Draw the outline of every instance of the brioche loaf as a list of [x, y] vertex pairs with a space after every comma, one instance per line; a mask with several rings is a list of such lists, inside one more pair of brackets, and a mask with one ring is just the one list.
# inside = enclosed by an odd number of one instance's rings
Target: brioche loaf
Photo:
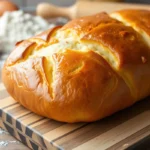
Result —
[[15, 48], [8, 58], [4, 66], [2, 75], [3, 81], [8, 91], [13, 98], [25, 107], [40, 115], [60, 121], [67, 122], [88, 122], [95, 121], [110, 115], [118, 111], [130, 106], [136, 102], [150, 95], [150, 11], [146, 10], [122, 10], [109, 15], [106, 13], [101, 13], [91, 16], [84, 17], [77, 19], [71, 21], [62, 27], [56, 27], [50, 30], [48, 30], [39, 35], [17, 43]]

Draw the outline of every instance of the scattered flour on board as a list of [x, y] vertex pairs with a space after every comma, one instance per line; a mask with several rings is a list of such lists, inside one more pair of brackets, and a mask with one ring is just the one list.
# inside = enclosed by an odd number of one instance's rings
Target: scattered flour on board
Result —
[[9, 144], [16, 143], [14, 144], [19, 144], [21, 142], [17, 141], [0, 141], [0, 147], [4, 147], [8, 145]]
[[3, 134], [9, 134], [9, 133], [1, 128], [0, 129], [0, 135]]
[[0, 52], [4, 51], [9, 53], [14, 47], [16, 42], [23, 40], [38, 34], [45, 30], [46, 30], [55, 26], [54, 24], [50, 24], [44, 19], [39, 16], [34, 16], [30, 14], [24, 13], [23, 11], [19, 10], [20, 11], [9, 12], [5, 12], [3, 16], [1, 17], [0, 18]]
[[0, 147], [3, 147], [8, 145], [8, 142], [6, 141], [0, 141]]
[[[13, 140], [8, 141], [10, 140], [0, 140], [0, 147], [4, 147], [8, 145], [9, 144], [16, 143], [14, 144], [19, 144], [21, 142]], [[4, 135], [8, 134], [9, 134], [9, 133], [1, 128], [0, 129], [0, 135], [6, 134]]]

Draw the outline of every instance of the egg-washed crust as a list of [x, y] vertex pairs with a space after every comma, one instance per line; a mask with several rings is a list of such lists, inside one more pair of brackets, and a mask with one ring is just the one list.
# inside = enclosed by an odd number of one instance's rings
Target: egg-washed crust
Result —
[[130, 10], [122, 10], [114, 13], [112, 14], [117, 14], [121, 16], [122, 16], [123, 19], [127, 21], [125, 22], [128, 22], [128, 25], [131, 25], [140, 29], [144, 31], [150, 36], [150, 18], [149, 20], [150, 16], [150, 11], [146, 10], [132, 10], [128, 9]]
[[[41, 34], [29, 39], [17, 43], [15, 49], [8, 58], [4, 66], [2, 76], [6, 88], [12, 97], [24, 106], [37, 114], [60, 121], [67, 122], [91, 122], [103, 118], [129, 106], [147, 96], [150, 95], [150, 48], [148, 44], [144, 39], [142, 33], [138, 32], [132, 26], [128, 26], [116, 19], [111, 18], [107, 13], [100, 13], [95, 15], [81, 18], [71, 21], [62, 27], [56, 27], [46, 31]], [[144, 20], [150, 21], [150, 11], [140, 10], [135, 10], [135, 22], [137, 27], [143, 29], [149, 36], [150, 29], [145, 21], [142, 28], [137, 22]], [[58, 45], [63, 41], [65, 41], [64, 49], [57, 50], [51, 53], [40, 53], [44, 52], [47, 47], [51, 52], [51, 46]], [[116, 13], [126, 13], [130, 12], [132, 15], [132, 10], [125, 10]], [[86, 47], [88, 49], [82, 51], [82, 47]], [[81, 49], [77, 49], [79, 44]], [[73, 40], [67, 40], [71, 38]], [[137, 13], [138, 19], [136, 16]]]

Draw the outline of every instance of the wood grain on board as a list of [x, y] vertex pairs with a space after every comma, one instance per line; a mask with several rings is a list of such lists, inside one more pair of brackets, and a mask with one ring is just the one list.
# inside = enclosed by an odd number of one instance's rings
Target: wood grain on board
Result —
[[[0, 150], [29, 150], [29, 148], [20, 142], [14, 137], [10, 135], [7, 131], [3, 131], [1, 128], [0, 131], [1, 129], [0, 134]], [[0, 100], [4, 98], [2, 97], [6, 97], [8, 96], [8, 92], [7, 94], [6, 89], [4, 92], [0, 94]], [[3, 84], [0, 84], [0, 89], [4, 89], [4, 88]]]
[[[12, 136], [6, 131], [7, 132], [3, 131], [0, 127], [1, 132], [0, 135], [0, 150], [29, 150], [29, 148], [27, 147], [16, 139], [16, 138]], [[3, 84], [1, 84], [1, 69], [0, 71], [0, 89], [2, 90], [5, 92], [1, 92], [0, 96], [0, 100], [8, 96], [8, 94], [6, 90], [3, 90], [4, 89], [5, 89]], [[1, 128], [1, 124], [0, 126]]]
[[106, 149], [110, 150], [114, 149], [117, 150], [124, 149], [128, 147], [142, 139], [150, 135], [150, 97], [137, 103], [133, 106], [104, 119], [91, 123], [81, 123], [69, 124], [55, 121], [51, 119], [45, 118], [37, 115], [28, 110], [22, 106], [7, 94], [5, 94], [6, 90], [2, 83], [0, 85], [0, 96], [1, 94], [0, 103], [0, 113], [1, 119], [0, 123], [3, 128], [7, 130], [15, 137], [26, 145], [32, 149], [63, 149], [70, 150], [68, 149], [80, 150], [102, 149]]

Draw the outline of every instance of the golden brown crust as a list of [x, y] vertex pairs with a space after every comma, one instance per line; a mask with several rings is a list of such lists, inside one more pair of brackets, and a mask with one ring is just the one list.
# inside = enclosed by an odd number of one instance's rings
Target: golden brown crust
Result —
[[[3, 81], [10, 95], [24, 106], [34, 112], [41, 115], [57, 120], [67, 122], [78, 122], [82, 121], [87, 122], [98, 120], [131, 105], [142, 98], [148, 96], [150, 93], [150, 50], [144, 41], [141, 35], [131, 27], [126, 26], [120, 22], [110, 17], [106, 13], [102, 13], [93, 16], [81, 18], [72, 21], [63, 27], [55, 28], [47, 31], [42, 34], [21, 42], [17, 44], [15, 49], [8, 58], [3, 69]], [[114, 64], [111, 62], [117, 62]]]
[[138, 26], [136, 27], [143, 29], [150, 37], [150, 11], [146, 10], [133, 10], [130, 9], [126, 10], [122, 10], [118, 12], [116, 13], [118, 13], [128, 22], [132, 24], [134, 25], [132, 26]]
[[60, 26], [56, 27], [55, 27], [40, 34], [27, 40], [24, 40], [16, 43], [16, 47], [15, 48], [10, 55], [7, 60], [7, 65], [12, 65], [21, 60], [22, 62], [25, 59], [27, 59], [29, 55], [33, 54], [32, 53], [35, 49], [37, 50], [45, 46], [45, 45], [48, 46], [51, 41], [50, 40], [50, 36], [61, 27], [58, 27]]
[[[83, 40], [94, 41], [95, 41], [102, 44], [104, 46], [109, 48], [112, 52], [118, 59], [119, 63], [118, 67], [121, 68], [126, 65], [131, 64], [137, 64], [135, 65], [141, 64], [143, 63], [141, 57], [142, 55], [147, 61], [149, 58], [149, 49], [147, 45], [143, 42], [143, 40], [140, 35], [136, 32], [130, 27], [127, 27], [122, 24], [118, 23], [111, 23], [103, 25], [97, 27], [91, 31], [82, 38]], [[132, 51], [132, 54], [131, 52], [129, 56], [129, 51]], [[126, 45], [131, 45], [127, 47]], [[136, 56], [135, 54], [136, 52]]]
[[80, 34], [82, 33], [85, 34], [89, 32], [94, 29], [100, 25], [105, 25], [111, 23], [120, 23], [120, 22], [114, 19], [110, 18], [108, 14], [104, 12], [102, 13], [100, 13], [92, 16], [82, 17], [78, 19], [75, 19], [71, 21], [65, 25], [64, 26], [62, 29], [63, 30], [71, 29], [74, 30]]
[[[118, 66], [115, 68], [119, 74], [123, 77], [126, 82], [131, 89], [132, 94], [135, 98], [139, 97], [143, 98], [143, 95], [148, 92], [150, 91], [150, 85], [146, 90], [144, 87], [144, 93], [140, 90], [142, 85], [147, 85], [147, 82], [150, 82], [149, 78], [150, 74], [150, 68], [149, 70], [150, 62], [150, 48], [145, 43], [140, 35], [130, 27], [127, 27], [122, 24], [114, 23], [110, 23], [110, 24], [98, 26], [83, 37], [82, 40], [88, 40], [88, 42], [94, 41], [99, 43], [106, 47], [111, 51], [112, 55], [115, 55], [117, 58]], [[146, 73], [144, 75], [140, 72], [137, 70], [142, 70]], [[145, 61], [142, 60], [144, 59]]]
[[34, 37], [40, 40], [42, 39], [43, 40], [46, 42], [50, 42], [51, 38], [52, 35], [55, 34], [56, 31], [62, 27], [63, 26], [57, 26], [51, 29], [52, 30], [47, 30], [36, 36]]
[[[50, 73], [46, 75], [46, 69], [44, 63], [48, 63], [46, 58], [29, 59], [26, 61], [15, 65], [11, 67], [5, 66], [3, 70], [3, 80], [9, 93], [24, 106], [33, 111], [41, 115], [45, 116], [61, 121], [71, 122], [88, 121], [94, 121], [106, 116], [113, 112], [115, 112], [132, 104], [134, 101], [132, 97], [128, 88], [124, 82], [108, 65], [103, 58], [93, 52], [86, 52], [85, 54], [78, 52], [68, 50], [63, 54], [57, 54], [53, 55], [55, 64], [53, 67], [55, 68], [53, 80], [53, 94], [49, 92], [49, 84], [46, 76], [52, 75]], [[125, 99], [126, 103], [122, 103]]]
[[[85, 41], [89, 43], [98, 43], [105, 47], [106, 48], [108, 48], [109, 54], [107, 54], [113, 56], [115, 55], [117, 63], [118, 63], [116, 67], [113, 66], [111, 61], [110, 63], [105, 57], [106, 55], [103, 56], [109, 63], [122, 77], [128, 85], [135, 99], [142, 98], [150, 91], [150, 85], [147, 84], [147, 81], [149, 84], [150, 80], [148, 80], [148, 79], [150, 75], [149, 62], [150, 64], [150, 49], [147, 44], [143, 39], [141, 35], [132, 28], [133, 27], [126, 26], [120, 22], [110, 17], [107, 13], [103, 13], [98, 14], [93, 16], [85, 17], [83, 22], [83, 18], [74, 20], [69, 23], [62, 28], [61, 30], [68, 30], [77, 32], [77, 34], [81, 34], [81, 40], [85, 42]], [[137, 70], [142, 70], [147, 73], [143, 75], [140, 71]], [[141, 90], [141, 86], [143, 87], [145, 86], [144, 90]], [[140, 10], [138, 14], [137, 12], [137, 17], [140, 13]], [[128, 13], [128, 9], [127, 11], [123, 11], [125, 12]], [[132, 14], [132, 11], [129, 13]], [[148, 20], [147, 16], [146, 14], [146, 17]], [[143, 59], [145, 60], [143, 63]], [[149, 10], [148, 13], [149, 15]]]

